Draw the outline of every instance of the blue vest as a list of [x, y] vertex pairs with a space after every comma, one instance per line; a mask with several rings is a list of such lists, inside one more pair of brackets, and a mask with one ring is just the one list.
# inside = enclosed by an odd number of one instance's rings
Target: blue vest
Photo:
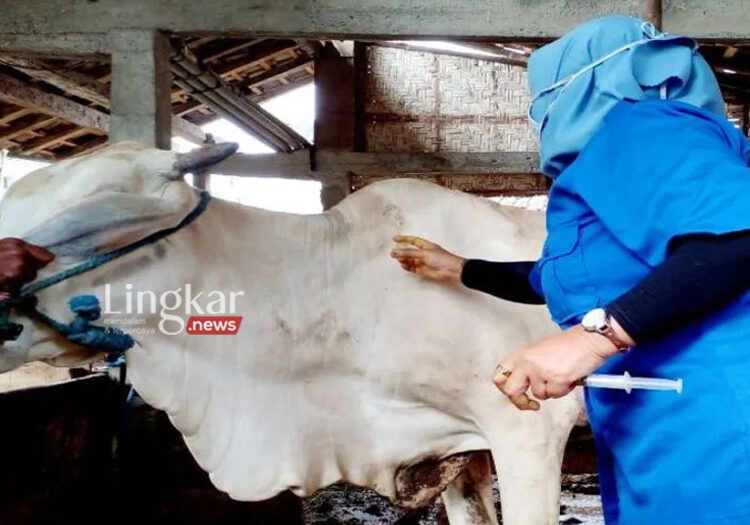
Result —
[[[548, 237], [542, 256], [531, 275], [532, 285], [545, 296], [552, 317], [563, 329], [576, 325], [590, 308], [604, 306], [634, 286], [667, 258], [670, 241], [685, 234], [720, 234], [750, 229], [750, 145], [745, 137], [726, 120], [690, 105], [672, 101], [646, 101], [637, 103], [621, 102], [610, 111], [582, 152], [552, 185], [547, 216]], [[624, 525], [750, 524], [750, 292], [710, 317], [660, 341], [637, 347], [608, 361], [598, 372], [684, 379], [684, 394], [639, 391], [632, 393], [590, 389], [586, 391], [587, 410], [596, 438], [606, 523]]]

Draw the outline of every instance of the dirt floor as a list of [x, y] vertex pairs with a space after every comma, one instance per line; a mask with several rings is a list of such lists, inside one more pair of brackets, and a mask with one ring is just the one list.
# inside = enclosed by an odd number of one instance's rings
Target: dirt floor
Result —
[[[438, 518], [441, 511], [437, 503], [425, 510], [406, 514], [392, 505], [385, 499], [371, 491], [341, 485], [337, 485], [321, 491], [304, 503], [305, 525], [439, 525], [444, 522]], [[603, 525], [597, 476], [590, 474], [564, 475], [560, 523], [566, 525]], [[494, 485], [496, 506], [499, 514], [499, 497], [496, 481]]]

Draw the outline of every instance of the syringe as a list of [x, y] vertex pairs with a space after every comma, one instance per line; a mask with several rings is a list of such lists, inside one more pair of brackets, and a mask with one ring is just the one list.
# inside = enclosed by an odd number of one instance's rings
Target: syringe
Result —
[[680, 394], [683, 388], [683, 383], [682, 378], [675, 380], [656, 378], [636, 377], [632, 377], [626, 372], [622, 375], [592, 374], [583, 379], [584, 386], [596, 388], [618, 389], [623, 390], [629, 393], [634, 389], [656, 390], [667, 391], [674, 391]]

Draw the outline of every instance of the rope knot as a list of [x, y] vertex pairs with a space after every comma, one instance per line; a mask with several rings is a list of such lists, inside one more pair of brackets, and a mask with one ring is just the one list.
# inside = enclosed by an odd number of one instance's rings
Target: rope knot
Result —
[[71, 310], [78, 316], [89, 321], [93, 321], [101, 317], [101, 309], [99, 301], [97, 297], [93, 295], [79, 295], [71, 298], [68, 303]]

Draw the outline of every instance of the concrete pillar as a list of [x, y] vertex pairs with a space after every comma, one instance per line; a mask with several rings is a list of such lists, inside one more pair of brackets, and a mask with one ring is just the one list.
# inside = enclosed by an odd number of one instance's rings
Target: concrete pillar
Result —
[[111, 107], [110, 141], [136, 140], [150, 146], [162, 149], [171, 149], [171, 74], [169, 65], [170, 47], [168, 38], [163, 32], [147, 29], [129, 29], [127, 30], [115, 30], [110, 33], [112, 60]]

